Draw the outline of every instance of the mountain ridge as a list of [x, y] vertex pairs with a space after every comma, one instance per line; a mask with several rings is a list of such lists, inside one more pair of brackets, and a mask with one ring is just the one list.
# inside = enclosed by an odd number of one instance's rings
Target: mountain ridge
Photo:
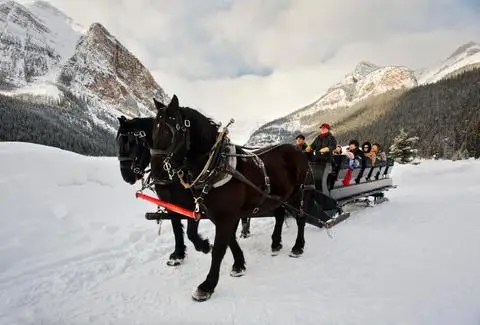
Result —
[[81, 98], [85, 105], [85, 114], [92, 116], [92, 123], [96, 123], [112, 133], [116, 132], [117, 122], [116, 117], [123, 115], [130, 117], [152, 115], [156, 113], [152, 98], [162, 101], [168, 101], [169, 97], [144, 65], [100, 23], [93, 23], [86, 29], [56, 7], [45, 1], [36, 1], [28, 5], [23, 5], [13, 1], [1, 1], [0, 6], [0, 22], [3, 26], [4, 33], [0, 39], [0, 55], [0, 75], [4, 85], [2, 94], [17, 97], [35, 97], [37, 101], [52, 102], [65, 102], [73, 95]]
[[398, 89], [411, 89], [423, 85], [440, 81], [445, 78], [453, 77], [464, 70], [473, 69], [480, 65], [480, 45], [475, 42], [469, 42], [460, 46], [438, 65], [416, 71], [402, 66], [391, 66], [381, 67], [367, 61], [361, 61], [354, 67], [353, 71], [347, 74], [344, 78], [327, 89], [322, 96], [311, 104], [296, 110], [284, 116], [268, 122], [253, 132], [247, 142], [248, 146], [262, 146], [269, 143], [290, 142], [299, 133], [309, 133], [315, 130], [317, 125], [324, 121], [334, 124], [340, 121], [348, 115], [348, 109], [370, 97]]

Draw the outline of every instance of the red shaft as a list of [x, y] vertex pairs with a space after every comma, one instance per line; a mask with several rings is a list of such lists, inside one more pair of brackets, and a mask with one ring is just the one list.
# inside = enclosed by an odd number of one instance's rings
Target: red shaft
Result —
[[157, 198], [152, 197], [144, 194], [142, 193], [136, 193], [136, 198], [141, 198], [145, 200], [155, 204], [173, 212], [175, 212], [190, 218], [195, 219], [195, 215], [194, 211], [189, 210], [178, 206], [174, 204], [163, 201]]

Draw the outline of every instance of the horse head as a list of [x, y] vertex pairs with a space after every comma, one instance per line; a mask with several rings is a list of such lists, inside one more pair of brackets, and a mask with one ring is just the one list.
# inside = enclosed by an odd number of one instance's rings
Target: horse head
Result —
[[192, 108], [180, 106], [178, 98], [175, 94], [168, 105], [164, 105], [154, 100], [158, 112], [155, 119], [152, 132], [151, 162], [152, 170], [151, 176], [158, 180], [163, 169], [169, 171], [170, 177], [177, 171], [188, 163], [190, 165], [210, 151], [215, 141], [219, 126], [211, 120]]
[[124, 181], [132, 185], [137, 181], [142, 178], [149, 163], [151, 158], [149, 148], [151, 141], [153, 122], [154, 118], [139, 118], [127, 119], [124, 115], [117, 119], [119, 120], [119, 127], [116, 138], [118, 149], [118, 158], [120, 165], [121, 174]]

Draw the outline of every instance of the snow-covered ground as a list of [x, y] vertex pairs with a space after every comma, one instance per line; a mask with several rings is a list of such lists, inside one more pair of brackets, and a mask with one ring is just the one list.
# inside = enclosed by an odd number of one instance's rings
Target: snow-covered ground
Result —
[[[294, 242], [296, 226], [290, 219], [284, 229], [284, 253], [272, 258], [269, 250], [273, 219], [252, 219], [252, 237], [239, 240], [247, 261], [247, 274], [241, 278], [232, 278], [227, 274], [233, 261], [229, 251], [224, 261], [219, 284], [211, 300], [203, 303], [192, 302], [191, 293], [207, 274], [211, 256], [196, 252], [187, 240], [189, 255], [184, 265], [175, 269], [164, 264], [174, 247], [170, 224], [164, 223], [161, 236], [157, 236], [155, 222], [144, 220], [143, 213], [155, 207], [134, 197], [135, 187], [125, 184], [121, 178], [117, 161], [113, 158], [90, 158], [52, 148], [29, 144], [2, 142], [0, 148], [0, 324], [70, 324], [367, 324], [424, 324], [480, 324], [480, 201], [480, 161], [426, 161], [417, 166], [396, 166], [393, 172], [394, 181], [400, 187], [389, 193], [390, 202], [374, 208], [355, 208], [355, 215], [332, 230], [333, 240], [322, 230], [308, 225], [306, 229], [306, 249], [303, 258], [293, 259], [286, 254]], [[208, 220], [200, 223], [200, 231], [211, 239], [214, 231]]]

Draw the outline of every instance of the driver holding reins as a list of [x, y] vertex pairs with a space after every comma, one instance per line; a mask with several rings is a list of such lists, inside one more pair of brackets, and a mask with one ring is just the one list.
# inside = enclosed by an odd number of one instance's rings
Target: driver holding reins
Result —
[[306, 148], [306, 152], [313, 152], [315, 162], [316, 161], [327, 161], [332, 155], [336, 147], [337, 143], [336, 139], [330, 132], [330, 125], [324, 122], [320, 127], [320, 134], [316, 138], [311, 145]]

